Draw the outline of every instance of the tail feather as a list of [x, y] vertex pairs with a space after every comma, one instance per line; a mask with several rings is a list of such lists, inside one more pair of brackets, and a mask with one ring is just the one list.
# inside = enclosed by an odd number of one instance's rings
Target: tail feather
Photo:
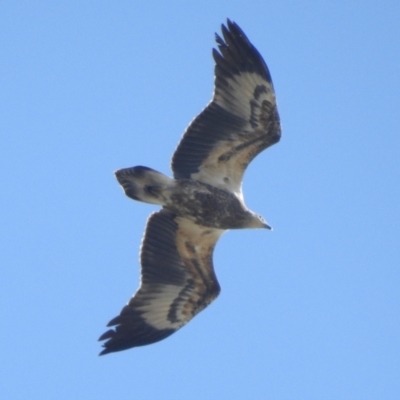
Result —
[[164, 195], [164, 191], [173, 185], [174, 180], [159, 172], [147, 167], [142, 166], [130, 167], [132, 168], [121, 169], [115, 172], [116, 178], [123, 188], [127, 196], [135, 200], [158, 205], [164, 205], [166, 201]]

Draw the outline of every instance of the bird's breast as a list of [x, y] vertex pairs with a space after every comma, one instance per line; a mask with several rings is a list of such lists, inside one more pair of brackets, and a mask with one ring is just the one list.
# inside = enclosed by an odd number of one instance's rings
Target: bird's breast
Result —
[[242, 227], [247, 217], [248, 213], [238, 198], [232, 193], [195, 180], [178, 180], [176, 185], [169, 197], [166, 207], [170, 209], [179, 215], [192, 219], [197, 223], [204, 226], [220, 229], [233, 229]]

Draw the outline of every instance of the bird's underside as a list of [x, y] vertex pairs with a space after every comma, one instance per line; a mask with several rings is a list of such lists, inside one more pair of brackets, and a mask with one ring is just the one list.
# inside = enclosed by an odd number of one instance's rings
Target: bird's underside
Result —
[[216, 187], [200, 181], [191, 179], [172, 179], [148, 167], [138, 166], [117, 171], [116, 176], [119, 182], [124, 189], [126, 195], [132, 199], [162, 206], [178, 216], [189, 219], [193, 222], [204, 227], [226, 230], [230, 229], [257, 228], [269, 227], [260, 216], [247, 209], [242, 200], [235, 194], [225, 189]]
[[172, 158], [173, 179], [146, 167], [123, 168], [115, 173], [128, 198], [161, 205], [162, 209], [149, 217], [140, 252], [141, 274], [141, 286], [118, 316], [109, 322], [108, 326], [114, 327], [103, 334], [99, 340], [106, 340], [102, 354], [123, 350], [160, 341], [175, 332], [215, 299], [219, 293], [220, 288], [214, 272], [212, 257], [215, 245], [221, 235], [228, 229], [253, 228], [270, 228], [262, 218], [245, 207], [241, 188], [243, 175], [247, 166], [256, 155], [279, 140], [281, 133], [273, 86], [269, 71], [262, 57], [237, 25], [228, 20], [227, 27], [222, 26], [223, 38], [216, 36], [219, 51], [213, 50], [215, 62], [215, 88], [212, 101], [191, 123], [184, 134]]

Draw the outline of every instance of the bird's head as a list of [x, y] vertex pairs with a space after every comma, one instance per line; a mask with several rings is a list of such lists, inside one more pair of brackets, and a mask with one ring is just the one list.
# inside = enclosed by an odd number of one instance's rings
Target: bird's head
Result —
[[262, 216], [256, 213], [251, 212], [251, 216], [250, 223], [248, 227], [251, 228], [265, 228], [271, 230], [272, 230], [272, 228], [265, 220]]

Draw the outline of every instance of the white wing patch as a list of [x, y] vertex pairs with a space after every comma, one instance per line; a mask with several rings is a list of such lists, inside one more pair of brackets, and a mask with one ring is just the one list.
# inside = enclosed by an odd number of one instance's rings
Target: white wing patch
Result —
[[222, 189], [225, 189], [235, 194], [243, 203], [242, 182], [242, 175], [238, 173], [239, 171], [231, 164], [225, 163], [221, 164], [217, 161], [222, 155], [226, 153], [228, 149], [234, 149], [232, 144], [229, 148], [229, 143], [221, 142], [219, 146], [214, 149], [213, 152], [202, 165], [198, 167], [199, 172], [191, 174], [192, 179], [200, 181]]
[[[276, 99], [272, 85], [256, 74], [248, 72], [243, 72], [225, 80], [229, 84], [222, 90], [215, 89], [213, 101], [227, 111], [243, 119], [246, 123], [240, 132], [233, 132], [231, 137], [216, 143], [209, 155], [198, 168], [198, 172], [191, 175], [192, 178], [232, 192], [243, 202], [242, 185], [243, 175], [248, 163], [247, 151], [238, 151], [237, 149], [260, 137], [260, 131], [264, 130], [262, 119], [266, 109], [272, 109], [276, 107]], [[229, 160], [224, 162], [224, 157]]]
[[[159, 285], [161, 286], [146, 295], [146, 304], [136, 307], [138, 311], [142, 312], [142, 318], [150, 325], [157, 329], [177, 329], [184, 325], [188, 321], [187, 316], [183, 315], [181, 307], [176, 312], [177, 321], [174, 317], [175, 322], [172, 322], [168, 317], [171, 306], [176, 299], [180, 298], [182, 289], [182, 287], [174, 285]], [[182, 299], [183, 302], [186, 299]]]
[[[254, 109], [259, 110], [256, 115], [257, 119], [260, 117], [261, 112], [260, 112], [263, 101], [267, 101], [272, 105], [276, 104], [276, 100], [274, 90], [271, 84], [257, 74], [248, 72], [241, 72], [240, 75], [236, 75], [232, 78], [227, 78], [226, 81], [229, 86], [225, 87], [223, 91], [216, 88], [213, 100], [226, 110], [244, 119], [250, 124], [250, 118]], [[255, 98], [255, 91], [257, 87], [261, 88], [265, 86], [265, 90], [261, 91], [258, 98]]]

